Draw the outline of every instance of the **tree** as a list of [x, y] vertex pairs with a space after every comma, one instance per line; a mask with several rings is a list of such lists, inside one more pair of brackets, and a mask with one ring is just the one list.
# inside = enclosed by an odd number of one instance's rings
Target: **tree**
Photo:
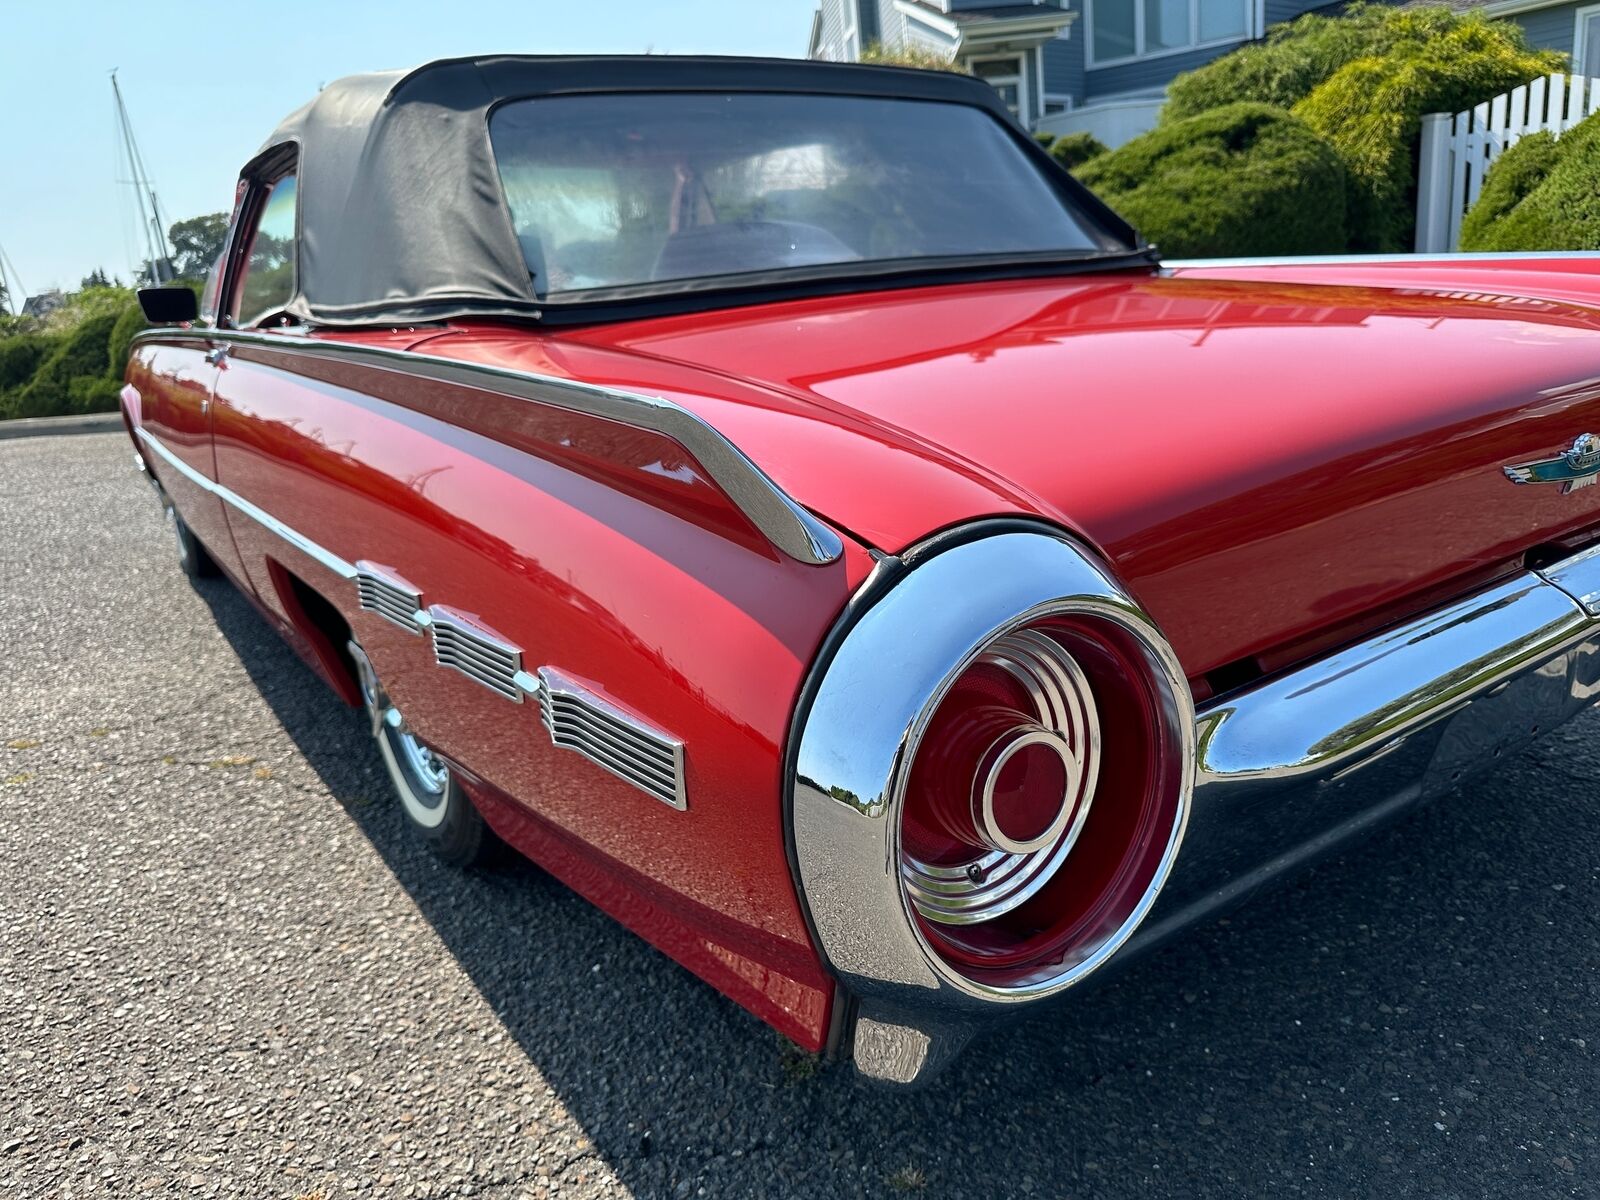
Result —
[[1239, 102], [1180, 121], [1164, 123], [1116, 149], [1095, 155], [1074, 170], [1077, 178], [1124, 216], [1147, 238], [1172, 257], [1314, 254], [1342, 251], [1348, 239], [1345, 220], [1346, 170], [1332, 145], [1283, 108], [1255, 102]]
[[112, 278], [108, 276], [102, 268], [97, 267], [80, 281], [80, 289], [113, 287], [111, 286], [119, 286]]
[[936, 51], [911, 45], [889, 48], [880, 43], [875, 42], [868, 45], [861, 54], [860, 61], [869, 64], [896, 66], [970, 74], [966, 65], [955, 62]]
[[1345, 165], [1349, 178], [1347, 221], [1351, 251], [1401, 251], [1412, 245], [1415, 216], [1416, 154], [1423, 114], [1461, 111], [1544, 74], [1564, 69], [1566, 56], [1533, 49], [1521, 28], [1513, 22], [1454, 12], [1444, 5], [1395, 7], [1356, 3], [1340, 18], [1310, 14], [1271, 29], [1265, 39], [1173, 80], [1159, 122], [1166, 127], [1244, 100], [1265, 103], [1289, 111], [1329, 142]]
[[228, 213], [217, 212], [175, 222], [167, 232], [174, 252], [173, 263], [178, 277], [204, 279], [224, 249], [228, 226]]

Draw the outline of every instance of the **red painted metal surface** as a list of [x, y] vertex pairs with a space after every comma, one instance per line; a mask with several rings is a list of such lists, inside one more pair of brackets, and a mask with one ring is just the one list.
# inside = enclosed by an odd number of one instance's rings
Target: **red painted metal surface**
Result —
[[[1557, 450], [1600, 422], [1600, 322], [1589, 281], [1528, 267], [1544, 284], [1518, 299], [1438, 270], [1401, 279], [1380, 273], [1327, 287], [1308, 269], [1250, 280], [1134, 274], [923, 288], [565, 331], [483, 324], [341, 337], [666, 396], [707, 418], [796, 498], [863, 543], [896, 552], [938, 529], [988, 515], [1038, 515], [1072, 529], [1102, 553], [1164, 628], [1203, 695], [1206, 671], [1250, 657], [1267, 668], [1510, 569], [1535, 544], [1574, 539], [1600, 518], [1600, 492], [1511, 486], [1500, 466]], [[131, 377], [144, 395], [144, 418], [188, 463], [345, 559], [377, 561], [525, 648], [525, 667], [550, 665], [591, 681], [687, 744], [689, 811], [680, 814], [548, 741], [533, 703], [517, 705], [434, 663], [427, 641], [359, 610], [351, 582], [209, 495], [160, 472], [204, 542], [238, 547], [230, 564], [274, 616], [293, 628], [289, 575], [321, 591], [349, 622], [416, 731], [461, 767], [474, 797], [498, 830], [594, 901], [805, 1046], [823, 1044], [833, 987], [811, 944], [783, 850], [781, 755], [796, 697], [823, 636], [872, 563], [857, 541], [831, 567], [801, 567], [770, 549], [682, 449], [657, 436], [506, 396], [239, 344], [218, 376], [209, 427], [187, 402], [204, 391], [196, 349], [144, 349]]]
[[214, 408], [217, 479], [349, 563], [364, 558], [391, 568], [422, 589], [424, 600], [467, 611], [523, 649], [526, 669], [547, 665], [603, 685], [616, 699], [686, 742], [689, 811], [677, 812], [568, 751], [552, 747], [535, 703], [516, 704], [433, 662], [429, 642], [359, 609], [353, 584], [248, 517], [227, 513], [246, 576], [268, 608], [289, 620], [284, 572], [306, 581], [334, 603], [356, 633], [413, 729], [474, 777], [473, 793], [498, 830], [596, 902], [801, 1043], [819, 1049], [825, 1036], [833, 988], [812, 947], [787, 865], [781, 813], [781, 751], [801, 682], [825, 632], [872, 563], [858, 548], [828, 568], [796, 565], [759, 539], [681, 450], [664, 438], [515, 398], [415, 380], [400, 373], [235, 345], [219, 381]]
[[1600, 310], [1575, 301], [1600, 295], [1598, 278], [1515, 271], [1511, 277], [1551, 300], [1509, 296], [1479, 269], [1450, 289], [1449, 271], [1436, 267], [1404, 287], [1316, 286], [1311, 267], [1285, 282], [1125, 275], [922, 289], [615, 325], [543, 340], [487, 329], [432, 343], [429, 351], [517, 364], [536, 356], [581, 376], [669, 393], [711, 419], [801, 501], [875, 546], [895, 552], [938, 528], [990, 513], [1030, 513], [1062, 523], [1100, 550], [1165, 631], [1192, 677], [1255, 655], [1268, 669], [1514, 568], [1531, 545], [1577, 536], [1600, 519], [1600, 487], [1564, 496], [1554, 487], [1512, 487], [1501, 465], [1554, 452], [1600, 424]]
[[[208, 406], [218, 369], [206, 362], [203, 353], [187, 347], [146, 345], [131, 356], [126, 378], [139, 392], [139, 423], [160, 439], [173, 454], [206, 479], [215, 481], [215, 469]], [[222, 501], [178, 471], [161, 472], [158, 465], [156, 474], [186, 522], [228, 574], [239, 576], [239, 561], [228, 531]]]

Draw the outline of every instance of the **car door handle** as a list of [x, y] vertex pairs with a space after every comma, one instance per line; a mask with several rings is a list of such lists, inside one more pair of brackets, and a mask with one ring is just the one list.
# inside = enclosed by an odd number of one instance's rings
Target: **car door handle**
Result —
[[205, 360], [209, 365], [220, 366], [227, 357], [229, 352], [229, 347], [224, 344], [215, 346], [205, 354]]

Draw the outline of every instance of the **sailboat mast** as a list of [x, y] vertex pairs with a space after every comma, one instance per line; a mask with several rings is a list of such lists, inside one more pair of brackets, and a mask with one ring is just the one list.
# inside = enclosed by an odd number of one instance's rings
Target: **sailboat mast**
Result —
[[139, 217], [149, 251], [149, 266], [152, 284], [169, 281], [175, 273], [167, 247], [162, 221], [163, 217], [155, 190], [146, 171], [114, 70], [111, 77], [119, 128], [139, 211]]
[[26, 301], [26, 289], [18, 275], [14, 265], [6, 254], [4, 248], [0, 245], [0, 292], [5, 296], [9, 312], [15, 316], [20, 310], [20, 306]]

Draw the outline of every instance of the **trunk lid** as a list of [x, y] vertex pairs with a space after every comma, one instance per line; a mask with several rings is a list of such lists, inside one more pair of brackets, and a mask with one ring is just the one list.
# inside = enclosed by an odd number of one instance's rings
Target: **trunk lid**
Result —
[[[1600, 519], [1600, 487], [1513, 486], [1503, 467], [1560, 453], [1584, 432], [1600, 433], [1600, 312], [1573, 298], [1514, 297], [1474, 291], [1119, 275], [937, 288], [787, 304], [593, 329], [560, 340], [712, 373], [734, 397], [734, 381], [758, 381], [763, 398], [703, 410], [802, 503], [892, 552], [955, 520], [1031, 510], [1074, 529], [1099, 549], [1166, 631], [1193, 676], [1250, 660], [1261, 670], [1519, 567], [1531, 547], [1576, 540]], [[810, 434], [789, 418], [803, 413], [829, 434]], [[956, 493], [933, 477], [934, 467], [964, 486]], [[631, 369], [619, 381], [648, 384], [647, 372]], [[867, 442], [894, 449], [891, 457], [860, 450]], [[908, 458], [929, 469], [901, 471]]]

